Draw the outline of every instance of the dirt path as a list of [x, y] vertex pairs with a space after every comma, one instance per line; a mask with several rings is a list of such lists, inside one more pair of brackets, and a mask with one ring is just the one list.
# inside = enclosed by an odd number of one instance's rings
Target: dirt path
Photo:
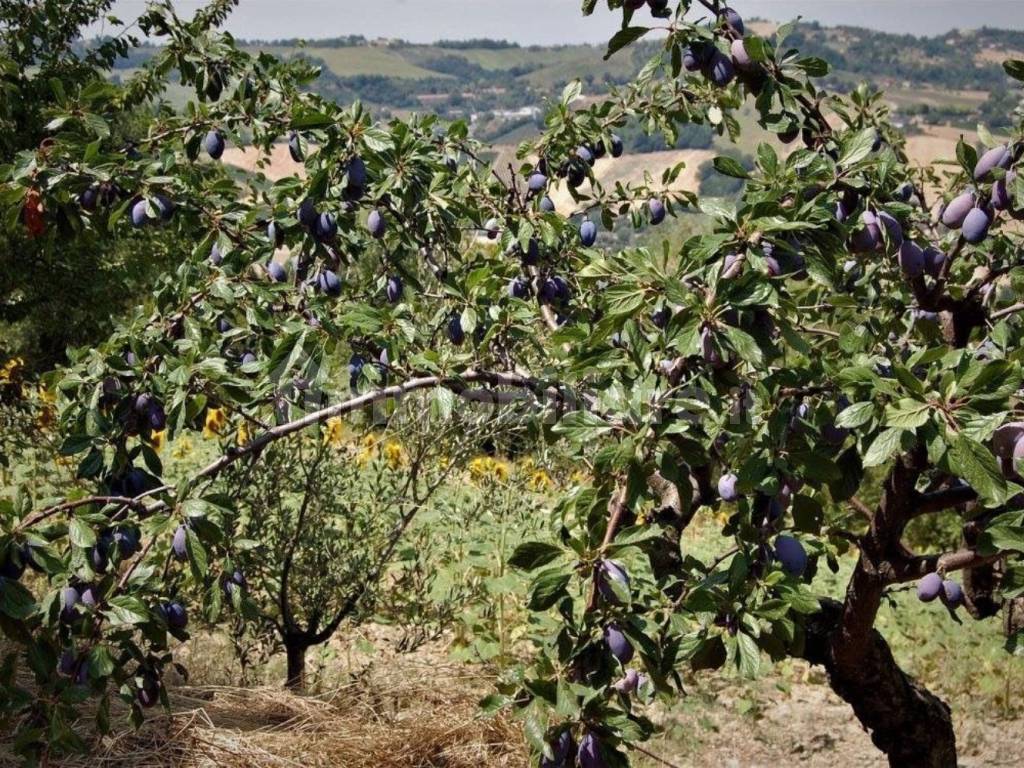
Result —
[[[884, 768], [889, 765], [851, 713], [850, 707], [834, 695], [818, 671], [797, 663], [789, 675], [772, 674], [747, 687], [716, 675], [705, 675], [690, 687], [688, 700], [657, 718], [665, 733], [647, 745], [651, 751], [679, 768], [777, 768], [781, 766]], [[1006, 721], [994, 717], [983, 722], [960, 717], [956, 723], [961, 768], [1000, 768], [1020, 765], [1020, 744], [1024, 736], [1024, 720]], [[647, 759], [643, 768], [654, 768], [659, 763]]]

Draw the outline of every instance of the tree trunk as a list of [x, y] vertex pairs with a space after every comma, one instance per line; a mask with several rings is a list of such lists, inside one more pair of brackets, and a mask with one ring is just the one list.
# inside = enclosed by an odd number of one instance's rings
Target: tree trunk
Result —
[[835, 601], [823, 599], [821, 612], [811, 617], [807, 624], [804, 657], [808, 662], [825, 667], [832, 689], [854, 709], [855, 715], [869, 732], [874, 744], [887, 755], [890, 766], [904, 768], [956, 768], [957, 760], [955, 739], [949, 706], [899, 669], [884, 638], [873, 629], [856, 665], [836, 663], [834, 645], [842, 622], [843, 605]]
[[287, 662], [286, 687], [291, 690], [297, 692], [303, 691], [305, 687], [305, 657], [309, 646], [303, 641], [292, 639], [286, 639], [285, 642]]

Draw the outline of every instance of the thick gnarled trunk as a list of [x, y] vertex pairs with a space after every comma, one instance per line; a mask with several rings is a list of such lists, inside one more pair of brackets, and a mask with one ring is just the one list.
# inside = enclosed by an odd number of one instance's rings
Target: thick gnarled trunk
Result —
[[842, 699], [851, 705], [857, 717], [870, 734], [874, 744], [887, 755], [890, 765], [896, 768], [955, 768], [957, 764], [955, 736], [949, 706], [901, 670], [884, 638], [876, 630], [871, 630], [856, 665], [836, 662], [834, 647], [843, 616], [843, 605], [834, 601], [822, 601], [822, 610], [807, 622], [804, 658], [825, 668], [832, 688]]

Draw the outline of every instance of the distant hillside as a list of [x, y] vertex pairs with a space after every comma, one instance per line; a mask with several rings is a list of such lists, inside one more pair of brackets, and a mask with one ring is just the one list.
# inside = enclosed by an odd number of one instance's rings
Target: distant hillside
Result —
[[[382, 113], [428, 110], [449, 118], [471, 119], [476, 134], [490, 141], [510, 141], [528, 134], [539, 125], [545, 100], [556, 96], [569, 79], [581, 77], [592, 94], [629, 81], [660, 47], [655, 41], [639, 45], [603, 62], [604, 46], [523, 47], [506, 41], [488, 40], [444, 41], [429, 45], [350, 36], [304, 42], [296, 40], [249, 41], [245, 47], [287, 57], [302, 57], [323, 68], [316, 88], [326, 97], [342, 101], [360, 99]], [[1024, 55], [1024, 32], [989, 29], [950, 33], [936, 38], [918, 38], [850, 27], [827, 28], [812, 22], [799, 25], [786, 43], [833, 63], [828, 86], [843, 89], [865, 79], [885, 88], [896, 108], [906, 119], [931, 124], [970, 126], [981, 120], [997, 128], [1008, 124], [1018, 92], [1001, 68], [1003, 58]], [[138, 67], [154, 52], [144, 47], [120, 64], [125, 69]], [[775, 25], [764, 21], [750, 25], [760, 34], [770, 34]], [[649, 150], [663, 149], [656, 141]]]

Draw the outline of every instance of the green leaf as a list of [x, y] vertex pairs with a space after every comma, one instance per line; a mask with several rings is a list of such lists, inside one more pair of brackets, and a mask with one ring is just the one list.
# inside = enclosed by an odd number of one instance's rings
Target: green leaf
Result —
[[727, 156], [720, 156], [713, 159], [713, 163], [715, 170], [724, 175], [735, 178], [744, 179], [750, 178], [749, 174], [738, 161], [731, 157]]
[[149, 613], [144, 603], [138, 598], [128, 595], [118, 595], [108, 601], [108, 609], [103, 612], [110, 620], [111, 624], [115, 626], [122, 625], [136, 625], [146, 623], [150, 618]]
[[538, 574], [534, 579], [530, 587], [529, 596], [529, 609], [536, 611], [543, 611], [554, 605], [566, 592], [566, 588], [572, 575], [560, 569], [549, 569]]
[[877, 436], [862, 459], [862, 466], [868, 468], [884, 464], [897, 450], [900, 446], [904, 430], [896, 428], [886, 430]]
[[1024, 81], [1024, 61], [1020, 60], [1007, 60], [1003, 62], [1003, 68], [1010, 77], [1020, 81]]
[[608, 60], [612, 56], [618, 51], [640, 39], [650, 31], [650, 28], [644, 27], [636, 27], [630, 26], [619, 30], [612, 38], [609, 42], [607, 51], [604, 56], [604, 60]]
[[779, 583], [775, 588], [780, 598], [787, 602], [794, 612], [806, 615], [813, 614], [820, 610], [820, 602], [807, 586], [802, 584], [796, 586], [786, 583]]
[[9, 579], [1, 579], [0, 584], [0, 612], [16, 620], [25, 620], [35, 612], [35, 601], [31, 592], [19, 582]]
[[873, 126], [861, 131], [844, 143], [843, 152], [837, 162], [839, 166], [847, 167], [854, 165], [867, 158], [871, 152], [877, 137], [877, 131]]
[[835, 420], [835, 426], [850, 429], [860, 427], [869, 421], [875, 413], [875, 404], [872, 402], [860, 402], [851, 405], [838, 414]]
[[892, 427], [896, 427], [908, 430], [916, 430], [928, 422], [930, 415], [930, 404], [907, 398], [885, 407], [884, 425]]
[[68, 527], [69, 538], [74, 546], [82, 548], [88, 548], [96, 545], [96, 535], [91, 526], [76, 517], [72, 517], [69, 522]]
[[526, 571], [532, 571], [553, 561], [563, 554], [564, 550], [552, 544], [541, 542], [524, 542], [517, 547], [509, 559], [508, 564], [514, 568]]
[[578, 442], [588, 441], [610, 432], [613, 427], [598, 416], [585, 409], [571, 412], [562, 418], [552, 429], [556, 434], [564, 435], [567, 439]]
[[960, 433], [951, 447], [948, 455], [951, 470], [966, 481], [979, 495], [982, 500], [989, 506], [1000, 504], [1006, 500], [1007, 484], [994, 455], [983, 445]]
[[746, 677], [753, 678], [757, 676], [760, 666], [760, 650], [755, 639], [751, 636], [743, 632], [739, 632], [736, 637], [737, 643], [737, 662], [738, 668], [741, 674]]

